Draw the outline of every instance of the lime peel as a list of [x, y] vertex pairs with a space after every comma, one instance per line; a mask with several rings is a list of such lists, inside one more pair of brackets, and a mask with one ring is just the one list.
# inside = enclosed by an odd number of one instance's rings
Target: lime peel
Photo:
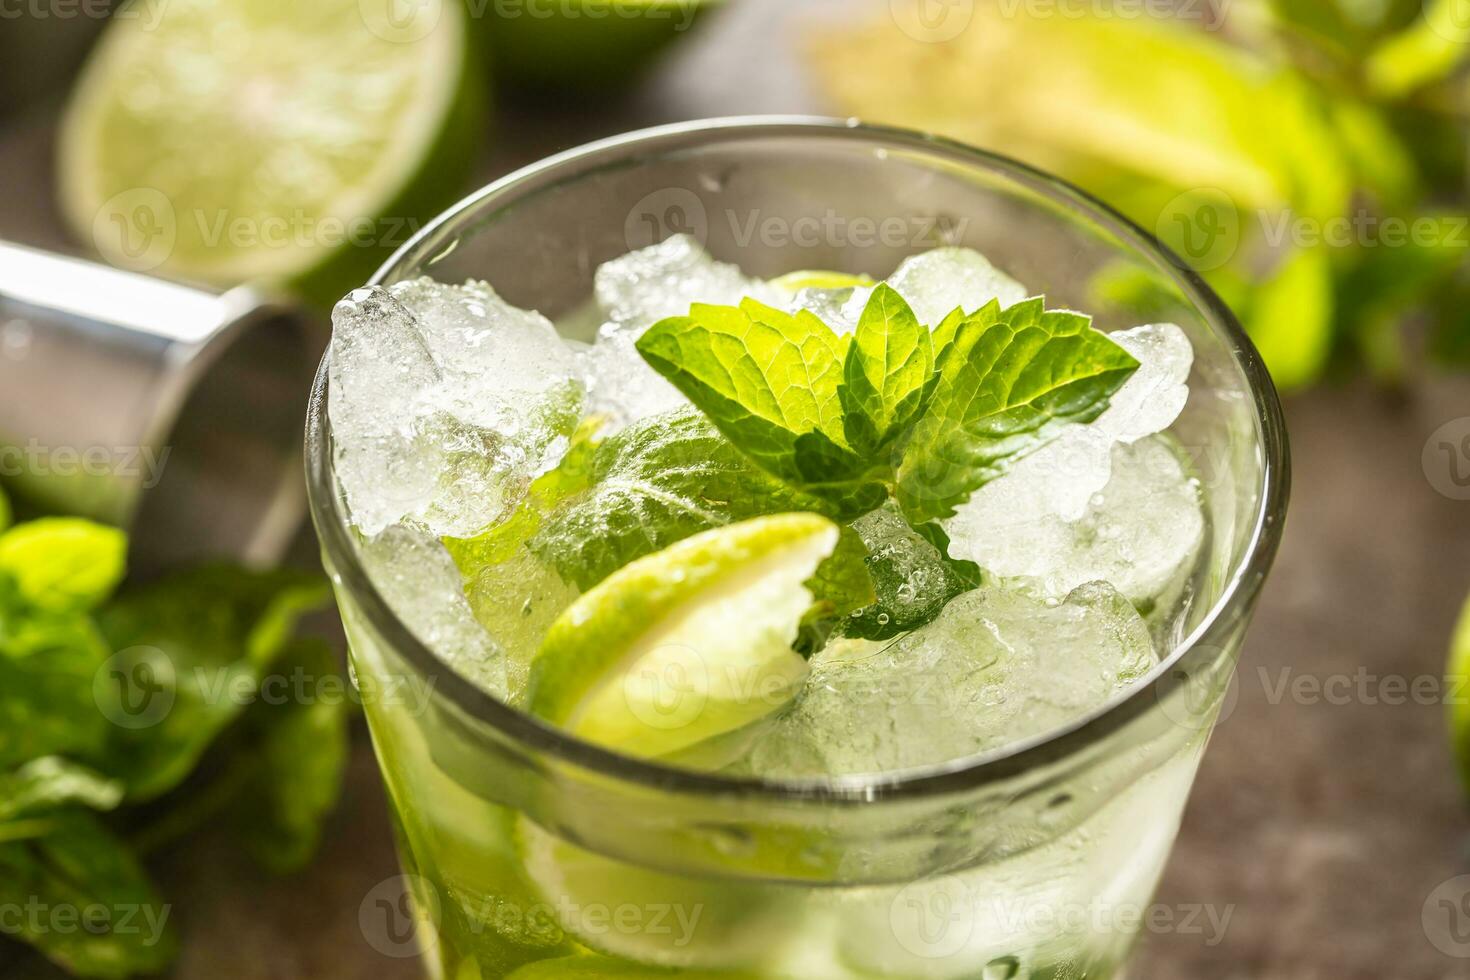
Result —
[[552, 626], [532, 665], [530, 704], [532, 712], [590, 741], [644, 757], [662, 756], [737, 729], [789, 703], [808, 672], [804, 659], [791, 648], [802, 618], [813, 598], [804, 584], [836, 545], [840, 530], [832, 521], [814, 514], [787, 514], [758, 518], [704, 532], [627, 565], [573, 603]]

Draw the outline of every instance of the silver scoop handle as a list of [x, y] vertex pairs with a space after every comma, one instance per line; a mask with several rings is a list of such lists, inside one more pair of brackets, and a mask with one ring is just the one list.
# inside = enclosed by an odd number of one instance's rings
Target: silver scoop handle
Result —
[[0, 481], [16, 501], [39, 509], [84, 515], [132, 530], [134, 567], [155, 569], [213, 557], [267, 565], [282, 557], [305, 515], [300, 440], [311, 376], [326, 340], [325, 331], [309, 316], [247, 287], [219, 293], [0, 242]]

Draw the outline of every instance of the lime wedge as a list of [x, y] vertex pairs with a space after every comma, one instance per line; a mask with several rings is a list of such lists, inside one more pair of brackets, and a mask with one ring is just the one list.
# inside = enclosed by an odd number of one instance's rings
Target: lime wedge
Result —
[[73, 92], [60, 132], [59, 167], [60, 202], [74, 231], [115, 265], [223, 285], [255, 280], [295, 286], [313, 298], [330, 301], [361, 282], [423, 222], [458, 197], [474, 157], [484, 85], [476, 81], [465, 9], [448, 0], [396, 5], [394, 0], [314, 0], [308, 4], [275, 0], [169, 0], [151, 16], [114, 17]]
[[531, 667], [531, 711], [589, 741], [641, 756], [662, 756], [739, 728], [787, 704], [807, 674], [806, 662], [790, 648], [813, 597], [803, 584], [837, 544], [837, 525], [813, 513], [768, 516], [706, 531], [623, 567], [572, 604], [553, 624]]
[[[705, 970], [758, 970], [792, 955], [789, 946], [805, 938], [796, 926], [800, 911], [793, 903], [794, 891], [746, 880], [673, 875], [604, 857], [549, 834], [524, 817], [519, 821], [520, 847], [527, 877], [537, 884], [547, 905], [558, 910], [558, 925], [581, 944], [599, 953], [627, 958], [642, 966], [644, 977], [651, 967]], [[622, 924], [585, 913], [602, 909], [624, 911]], [[591, 964], [560, 960], [564, 967], [606, 968], [604, 960]]]
[[[1450, 661], [1447, 670], [1447, 681], [1451, 691], [1470, 691], [1470, 602], [1467, 602], [1458, 622], [1451, 645]], [[1452, 744], [1466, 789], [1470, 792], [1470, 697], [1450, 697], [1449, 704]]]
[[869, 276], [822, 270], [803, 270], [790, 273], [772, 280], [771, 286], [794, 293], [804, 289], [841, 289], [873, 285], [874, 281]]

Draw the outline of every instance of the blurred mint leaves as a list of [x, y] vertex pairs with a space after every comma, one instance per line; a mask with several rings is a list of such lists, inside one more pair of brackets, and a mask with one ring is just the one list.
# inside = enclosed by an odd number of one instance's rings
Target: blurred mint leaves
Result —
[[[1206, 277], [1242, 317], [1283, 388], [1312, 383], [1336, 364], [1359, 365], [1388, 381], [1401, 378], [1422, 347], [1441, 363], [1470, 364], [1470, 229], [1466, 229], [1466, 119], [1470, 112], [1470, 32], [1461, 0], [1392, 0], [1371, 5], [1340, 0], [1240, 0], [1227, 6], [1181, 4], [1179, 14], [1112, 11], [1103, 6], [1066, 11], [984, 2], [963, 34], [942, 44], [915, 40], [884, 19], [814, 38], [812, 63], [842, 112], [942, 133], [1019, 157], [1080, 183], [1159, 236], [1188, 266]], [[1098, 284], [1099, 293], [1136, 312], [1140, 293], [1123, 296], [1111, 278]]]
[[239, 828], [241, 844], [271, 869], [284, 872], [302, 867], [316, 846], [322, 820], [340, 793], [347, 738], [347, 698], [317, 697], [327, 687], [301, 685], [309, 697], [262, 698], [266, 677], [281, 676], [342, 680], [330, 651], [294, 636], [297, 619], [329, 601], [325, 584], [315, 577], [289, 572], [258, 573], [223, 567], [196, 569], [140, 587], [123, 587], [127, 538], [117, 530], [74, 518], [45, 518], [11, 526], [9, 504], [0, 492], [0, 905], [37, 912], [0, 922], [0, 932], [29, 945], [75, 975], [108, 979], [155, 973], [167, 968], [178, 947], [168, 905], [150, 882], [142, 863], [147, 852], [206, 822], [225, 820]]

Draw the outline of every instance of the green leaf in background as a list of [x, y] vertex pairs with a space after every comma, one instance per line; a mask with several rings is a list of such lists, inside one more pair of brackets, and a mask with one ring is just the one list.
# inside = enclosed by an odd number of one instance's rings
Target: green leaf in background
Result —
[[0, 534], [0, 574], [8, 575], [16, 585], [22, 598], [36, 608], [61, 612], [92, 608], [111, 594], [121, 580], [125, 569], [127, 538], [122, 531], [79, 518], [45, 518], [16, 526]]
[[838, 389], [842, 378], [843, 341], [823, 322], [808, 310], [792, 315], [748, 299], [738, 308], [694, 304], [688, 317], [669, 318], [653, 326], [640, 337], [636, 346], [646, 361], [691, 400], [735, 444], [768, 471], [795, 484], [817, 484], [849, 478], [861, 473], [863, 461], [845, 445]]
[[[349, 703], [342, 695], [341, 684], [335, 684], [338, 694], [316, 682], [305, 700], [258, 705], [258, 717], [252, 719], [255, 731], [244, 760], [251, 773], [234, 814], [237, 826], [253, 856], [265, 868], [279, 874], [298, 871], [310, 861], [319, 846], [324, 821], [339, 800], [349, 752]], [[304, 639], [293, 642], [279, 658], [276, 669], [283, 674], [298, 675], [310, 680], [342, 679], [333, 650], [321, 641]]]
[[111, 652], [90, 619], [84, 614], [37, 611], [26, 604], [9, 578], [0, 573], [0, 770], [43, 756], [65, 754], [91, 760], [101, 754], [109, 730], [106, 721], [93, 696], [93, 682]]
[[932, 523], [911, 527], [895, 506], [889, 505], [861, 518], [853, 525], [864, 546], [867, 567], [876, 591], [876, 600], [839, 624], [844, 635], [873, 640], [886, 640], [934, 620], [952, 598], [980, 586], [981, 570], [975, 563], [953, 559], [948, 554], [949, 538], [939, 526]]
[[122, 801], [123, 787], [117, 782], [63, 758], [51, 756], [34, 759], [8, 774], [0, 774], [0, 841], [6, 838], [6, 823], [22, 818], [33, 816], [73, 804], [100, 811], [112, 810]]
[[[0, 905], [21, 910], [41, 908], [44, 914], [7, 917], [0, 930], [34, 947], [73, 974], [108, 980], [161, 972], [174, 958], [178, 941], [170, 921], [172, 910], [156, 893], [134, 855], [90, 813], [66, 809], [49, 816], [45, 832], [27, 839], [0, 844]], [[56, 915], [74, 916], [67, 920], [57, 920]]]
[[1038, 297], [1003, 310], [994, 301], [964, 321], [939, 363], [939, 380], [928, 411], [916, 427], [898, 470], [898, 501], [914, 526], [948, 515], [974, 491], [1001, 474], [1014, 461], [1045, 444], [1067, 424], [1091, 421], [1105, 409], [1110, 397], [1138, 367], [1136, 359], [1095, 329], [1082, 314], [1046, 310]]
[[3, 487], [0, 487], [0, 532], [4, 532], [10, 525], [13, 518], [11, 505]]
[[1396, 99], [1447, 79], [1464, 65], [1470, 54], [1470, 23], [1463, 0], [1426, 0], [1421, 14], [1397, 34], [1387, 39], [1367, 57], [1362, 67], [1369, 88], [1382, 97]]
[[935, 377], [933, 339], [928, 328], [921, 324], [906, 301], [886, 283], [876, 287], [863, 312], [847, 352], [838, 394], [843, 410], [843, 423], [846, 439], [858, 454], [874, 460], [902, 436], [923, 410]]
[[1279, 385], [1289, 388], [1308, 383], [1319, 375], [1332, 351], [1334, 302], [1331, 256], [1325, 248], [1306, 248], [1291, 254], [1272, 277], [1255, 286], [1246, 302], [1243, 315], [1253, 324], [1252, 337]]
[[[1433, 20], [1460, 0], [1435, 0], [1422, 18], [1417, 0], [1368, 5], [1314, 0], [1232, 4], [1228, 31], [1205, 31], [1187, 19], [1074, 15], [1067, 17], [1014, 16], [994, 4], [979, 4], [968, 30], [944, 46], [914, 41], [884, 18], [830, 32], [814, 43], [814, 64], [840, 112], [942, 133], [977, 145], [993, 146], [1075, 181], [1123, 211], [1189, 260], [1240, 313], [1282, 388], [1316, 380], [1347, 340], [1375, 353], [1392, 344], [1363, 344], [1355, 320], [1370, 320], [1380, 334], [1403, 319], [1376, 312], [1365, 316], [1331, 298], [1352, 285], [1360, 242], [1308, 244], [1297, 230], [1320, 236], [1328, 222], [1417, 213], [1429, 194], [1463, 202], [1466, 89], [1426, 88], [1462, 66], [1470, 45], [1441, 43], [1459, 35]], [[1216, 202], [1208, 227], [1176, 220], [1206, 195]], [[1427, 286], [1415, 303], [1452, 311], [1444, 284]], [[1213, 246], [1201, 262], [1190, 246], [1203, 234]], [[1417, 87], [1414, 103], [1393, 100], [1409, 87]]]
[[130, 801], [151, 799], [175, 787], [190, 773], [211, 743], [253, 701], [260, 677], [287, 646], [299, 617], [329, 602], [328, 586], [316, 576], [289, 571], [253, 572], [220, 566], [181, 573], [122, 595], [98, 613], [102, 631], [115, 652], [109, 684], [100, 685], [115, 698], [105, 709], [113, 721], [104, 770], [126, 782]]

